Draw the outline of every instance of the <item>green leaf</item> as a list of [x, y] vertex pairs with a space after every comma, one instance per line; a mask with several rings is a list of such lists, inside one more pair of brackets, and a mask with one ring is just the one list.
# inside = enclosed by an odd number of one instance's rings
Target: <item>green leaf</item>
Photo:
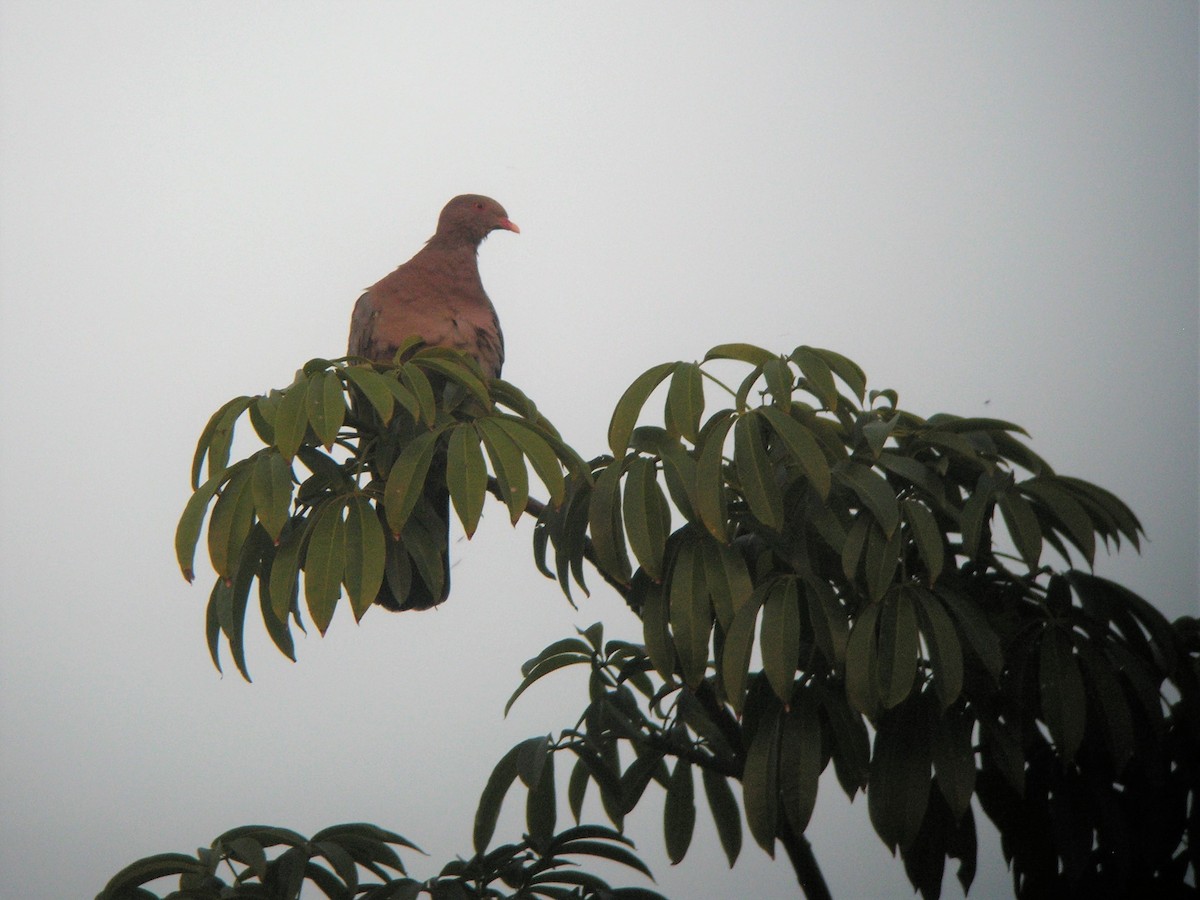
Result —
[[730, 359], [744, 362], [754, 366], [761, 367], [769, 360], [777, 358], [777, 355], [757, 346], [743, 343], [729, 343], [715, 346], [705, 354], [705, 361], [713, 359]]
[[975, 788], [977, 770], [972, 739], [973, 719], [963, 712], [943, 710], [941, 715], [932, 716], [931, 744], [932, 760], [937, 784], [955, 819], [960, 819], [968, 811]]
[[[417, 404], [417, 417], [427, 426], [432, 428], [436, 420], [437, 412], [437, 405], [432, 386], [427, 376], [417, 365], [405, 364], [400, 370], [401, 383], [405, 386], [415, 399]], [[396, 399], [401, 400], [400, 396], [396, 394]]]
[[668, 608], [662, 585], [651, 583], [647, 577], [642, 586], [643, 603], [641, 612], [643, 624], [643, 634], [648, 656], [660, 677], [668, 683], [674, 683], [675, 651], [667, 625], [668, 621]]
[[535, 738], [515, 746], [508, 751], [495, 766], [480, 796], [474, 822], [473, 845], [476, 852], [481, 854], [486, 850], [492, 839], [504, 797], [518, 775], [517, 761], [523, 746], [531, 741], [542, 741], [544, 738]]
[[817, 797], [820, 776], [823, 768], [821, 727], [819, 715], [810, 697], [802, 697], [801, 702], [783, 716], [780, 746], [779, 779], [782, 807], [795, 835], [802, 835], [810, 821]]
[[775, 407], [761, 408], [760, 413], [768, 422], [783, 444], [792, 460], [798, 465], [823, 500], [827, 498], [831, 488], [832, 478], [830, 466], [818, 442], [809, 430], [795, 419]]
[[734, 427], [734, 460], [741, 491], [747, 502], [753, 515], [766, 526], [776, 531], [780, 529], [783, 523], [782, 499], [774, 477], [774, 469], [763, 443], [758, 417], [751, 414], [739, 418]]
[[471, 423], [462, 423], [451, 430], [447, 450], [446, 480], [451, 499], [469, 540], [474, 534], [482, 512], [487, 484], [487, 469], [477, 430]]
[[990, 520], [992, 512], [994, 479], [985, 473], [979, 479], [974, 491], [969, 495], [961, 510], [960, 525], [963, 552], [969, 559], [978, 560], [981, 553], [989, 549], [984, 537], [985, 527]]
[[774, 357], [763, 364], [762, 369], [764, 379], [767, 385], [767, 390], [772, 399], [772, 403], [786, 410], [790, 410], [792, 401], [792, 392], [794, 384], [792, 371], [786, 361], [778, 357]]
[[489, 417], [476, 420], [476, 426], [485, 446], [510, 514], [510, 520], [514, 525], [523, 514], [528, 500], [528, 474], [521, 450], [505, 429], [495, 420]]
[[863, 401], [866, 388], [866, 376], [862, 369], [853, 361], [842, 355], [827, 349], [809, 347], [808, 350], [819, 357], [850, 389], [860, 403]]
[[768, 681], [777, 696], [785, 705], [789, 703], [792, 695], [799, 658], [801, 627], [799, 608], [799, 593], [795, 577], [780, 580], [775, 582], [763, 606], [760, 635], [760, 643], [764, 670]]
[[869, 515], [860, 512], [856, 516], [841, 548], [841, 557], [842, 571], [848, 582], [853, 583], [856, 579], [869, 533], [872, 526], [872, 521]]
[[333, 500], [323, 505], [315, 514], [315, 521], [308, 541], [304, 564], [305, 576], [305, 596], [310, 615], [322, 635], [326, 632], [341, 593], [340, 586], [346, 564], [346, 528], [342, 517], [343, 503], [339, 500]]
[[680, 758], [677, 762], [668, 782], [664, 804], [664, 836], [668, 857], [672, 865], [676, 865], [684, 859], [692, 839], [696, 816], [696, 809], [694, 799], [694, 785], [691, 765], [687, 760]]
[[889, 711], [881, 718], [875, 738], [868, 791], [868, 810], [873, 826], [886, 845], [894, 852], [896, 847], [907, 850], [916, 838], [928, 803], [931, 761], [928, 717], [925, 712], [925, 705], [916, 698]]
[[176, 529], [175, 540], [176, 557], [184, 578], [190, 583], [194, 580], [194, 559], [200, 531], [209, 505], [217, 490], [226, 478], [226, 471], [211, 478], [197, 489], [188, 500]]
[[684, 681], [694, 689], [704, 678], [709, 657], [709, 646], [713, 617], [709, 597], [704, 584], [702, 563], [699, 559], [695, 540], [686, 533], [675, 555], [670, 578], [670, 607], [669, 614], [672, 634]]
[[702, 779], [706, 797], [721, 844], [731, 869], [739, 856], [742, 843], [742, 832], [739, 806], [726, 777], [706, 767], [702, 769]]
[[526, 805], [526, 827], [535, 846], [545, 846], [553, 836], [556, 823], [556, 787], [554, 773], [554, 755], [547, 740], [542, 756], [543, 760], [537, 779], [529, 788]]
[[934, 593], [937, 599], [948, 609], [956, 623], [959, 636], [972, 649], [992, 678], [998, 680], [1004, 665], [1000, 639], [974, 601], [940, 586]]
[[213, 508], [208, 527], [208, 546], [211, 565], [219, 576], [227, 580], [232, 578], [241, 546], [249, 532], [253, 519], [253, 495], [250, 485], [253, 468], [248, 460], [243, 460], [228, 470], [229, 478], [221, 491]]
[[[529, 668], [524, 679], [505, 704], [504, 715], [506, 716], [514, 703], [524, 691], [536, 681], [552, 672], [570, 665], [583, 664], [589, 664], [592, 658], [590, 654], [583, 652], [559, 652], [548, 656], [544, 650], [533, 666]], [[581, 643], [573, 639], [564, 639], [576, 644]]]
[[885, 710], [896, 706], [908, 697], [913, 687], [919, 648], [917, 624], [912, 600], [908, 591], [897, 590], [891, 592], [881, 605], [877, 635], [876, 668], [880, 700]]
[[363, 395], [379, 415], [381, 422], [385, 425], [389, 423], [393, 414], [395, 401], [390, 385], [398, 386], [398, 382], [381, 375], [368, 365], [348, 365], [337, 370], [348, 384], [353, 384]]
[[[933, 685], [938, 695], [943, 712], [957, 700], [962, 691], [964, 676], [962, 648], [954, 625], [944, 607], [933, 595], [926, 591], [911, 591], [921, 630], [930, 653], [930, 665], [933, 675]], [[911, 589], [905, 588], [906, 593]]]
[[800, 346], [794, 350], [790, 357], [798, 366], [808, 382], [807, 390], [820, 400], [824, 407], [831, 410], [836, 410], [838, 402], [838, 395], [829, 365], [819, 351], [807, 346]]
[[622, 465], [620, 461], [614, 460], [604, 470], [597, 479], [592, 492], [589, 513], [589, 527], [599, 567], [623, 585], [629, 583], [631, 569], [627, 554], [621, 517], [620, 484]]
[[345, 525], [345, 548], [346, 552], [344, 581], [356, 620], [360, 620], [373, 603], [378, 594], [384, 578], [387, 541], [378, 516], [374, 508], [365, 496], [360, 494], [351, 497], [348, 504]]
[[413, 359], [414, 364], [441, 374], [451, 381], [462, 386], [480, 403], [487, 407], [491, 407], [491, 397], [486, 387], [480, 379], [481, 369], [477, 374], [472, 369], [473, 360], [459, 351], [438, 347], [430, 347], [420, 351]]
[[670, 531], [670, 510], [656, 477], [656, 465], [652, 459], [639, 456], [632, 458], [627, 471], [623, 499], [623, 518], [631, 549], [643, 569], [655, 580], [662, 580], [665, 548]]
[[942, 533], [933, 514], [924, 504], [912, 499], [901, 500], [902, 516], [909, 526], [909, 531], [928, 572], [928, 581], [930, 585], [934, 584], [943, 570], [945, 559]]
[[1042, 476], [1025, 481], [1017, 487], [1020, 491], [1034, 500], [1036, 505], [1044, 509], [1082, 554], [1089, 565], [1094, 564], [1095, 548], [1095, 535], [1092, 522], [1085, 509], [1068, 490], [1058, 483], [1056, 476]]
[[890, 537], [899, 523], [899, 508], [894, 491], [885, 479], [868, 466], [848, 460], [837, 465], [833, 472], [836, 479], [843, 485], [851, 489], [873, 516], [885, 535]]
[[248, 406], [256, 399], [248, 396], [241, 396], [228, 401], [211, 416], [199, 438], [193, 460], [191, 482], [193, 489], [198, 488], [206, 455], [208, 459], [208, 479], [210, 480], [222, 472], [227, 466], [236, 421]]
[[618, 458], [623, 457], [629, 445], [629, 441], [643, 406], [653, 391], [675, 368], [676, 363], [663, 363], [648, 370], [638, 377], [623, 394], [615, 407], [608, 431], [609, 446], [614, 456]]
[[725, 480], [723, 468], [724, 456], [724, 446], [729, 429], [733, 426], [735, 419], [731, 410], [723, 410], [713, 416], [705, 426], [700, 453], [695, 468], [694, 491], [696, 512], [707, 531], [721, 543], [728, 543], [728, 517]]
[[304, 441], [308, 427], [308, 418], [306, 406], [306, 397], [310, 382], [308, 378], [298, 374], [297, 380], [283, 392], [278, 405], [274, 426], [276, 447], [289, 464]]
[[405, 445], [389, 473], [384, 490], [384, 506], [388, 525], [394, 536], [401, 533], [423, 491], [428, 472], [436, 449], [440, 431], [422, 432]]
[[1051, 624], [1043, 632], [1040, 645], [1039, 662], [1039, 682], [1042, 718], [1047, 727], [1059, 753], [1068, 765], [1073, 759], [1083, 741], [1086, 721], [1086, 694], [1079, 666], [1074, 656], [1072, 642], [1067, 632]]
[[[565, 496], [565, 480], [563, 472], [563, 465], [558, 454], [548, 441], [546, 437], [528, 424], [505, 416], [496, 416], [489, 418], [504, 430], [527, 458], [549, 493], [550, 502], [556, 505], [561, 504]], [[559, 446], [563, 450], [570, 450], [560, 442]]]
[[255, 455], [252, 485], [256, 515], [273, 541], [277, 542], [284, 526], [288, 520], [293, 488], [293, 476], [292, 469], [277, 450], [272, 448]]
[[722, 650], [720, 675], [729, 703], [740, 716], [743, 710], [746, 686], [758, 614], [770, 588], [770, 583], [756, 588], [746, 603], [737, 610], [727, 632]]
[[735, 614], [746, 602], [754, 590], [746, 564], [740, 550], [730, 545], [707, 540], [700, 554], [704, 567], [704, 578], [710, 594], [714, 611], [722, 629], [728, 630]]
[[346, 410], [343, 394], [342, 382], [335, 371], [323, 371], [315, 374], [311, 377], [306, 395], [307, 412], [309, 420], [320, 442], [327, 450], [331, 448], [343, 423]]
[[680, 435], [694, 444], [697, 440], [700, 419], [704, 406], [703, 382], [699, 366], [694, 363], [678, 362], [676, 365], [669, 385], [664, 414], [668, 432], [673, 435]]
[[1029, 503], [1018, 493], [1010, 491], [999, 494], [998, 502], [1006, 527], [1018, 551], [1031, 570], [1037, 570], [1042, 547], [1042, 532], [1035, 513]]
[[269, 593], [272, 611], [277, 621], [285, 623], [296, 602], [298, 593], [298, 576], [300, 565], [300, 556], [306, 530], [306, 522], [302, 520], [293, 520], [293, 524], [284, 530], [272, 561], [269, 582]]
[[873, 719], [880, 700], [876, 679], [874, 673], [877, 642], [876, 629], [881, 604], [872, 603], [861, 611], [853, 625], [848, 639], [846, 655], [846, 687], [847, 697], [852, 706], [869, 719]]
[[878, 525], [872, 525], [868, 532], [865, 561], [865, 572], [869, 597], [874, 601], [879, 601], [891, 589], [900, 560], [902, 549], [901, 530], [896, 528], [889, 537], [885, 537]]
[[743, 778], [743, 804], [749, 829], [758, 844], [773, 858], [778, 814], [778, 765], [781, 710], [777, 704], [771, 704], [761, 717], [747, 752]]
[[814, 631], [814, 640], [829, 665], [838, 670], [842, 670], [845, 664], [849, 629], [846, 612], [829, 583], [814, 576], [806, 576], [804, 584], [809, 620]]

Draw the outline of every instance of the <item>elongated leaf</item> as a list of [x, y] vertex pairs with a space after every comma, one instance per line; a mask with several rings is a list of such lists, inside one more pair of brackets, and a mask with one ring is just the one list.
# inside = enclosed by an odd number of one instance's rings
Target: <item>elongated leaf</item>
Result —
[[867, 466], [849, 460], [834, 468], [834, 476], [839, 482], [852, 490], [871, 513], [885, 535], [890, 537], [899, 523], [899, 508], [894, 491], [884, 478]]
[[307, 414], [313, 430], [321, 444], [330, 449], [344, 420], [346, 410], [343, 394], [342, 382], [335, 371], [324, 371], [311, 376], [306, 396]]
[[438, 347], [430, 347], [419, 352], [412, 362], [420, 367], [443, 375], [451, 381], [462, 386], [477, 400], [486, 407], [491, 406], [491, 397], [486, 387], [480, 379], [481, 371], [472, 371], [472, 359], [456, 351]]
[[384, 579], [387, 542], [378, 515], [366, 497], [360, 494], [352, 497], [347, 505], [345, 525], [345, 562], [344, 581], [356, 620], [360, 620], [376, 599]]
[[754, 516], [767, 527], [777, 530], [783, 525], [783, 510], [780, 492], [775, 482], [773, 467], [763, 443], [758, 418], [752, 414], [738, 419], [734, 427], [734, 461], [741, 490]]
[[297, 381], [284, 391], [279, 401], [274, 424], [275, 444], [285, 461], [290, 463], [304, 440], [308, 427], [308, 417], [306, 403], [306, 397], [310, 379], [298, 376]]
[[[565, 495], [565, 478], [563, 472], [563, 465], [555, 448], [548, 441], [547, 437], [525, 423], [503, 416], [496, 416], [491, 418], [512, 438], [532, 466], [549, 493], [550, 502], [556, 505], [561, 504]], [[570, 448], [558, 441], [559, 453]], [[571, 460], [572, 464], [577, 464], [580, 470], [585, 468], [581, 461]]]
[[683, 860], [691, 843], [696, 817], [696, 809], [694, 799], [694, 784], [691, 764], [687, 760], [680, 758], [677, 762], [668, 782], [664, 804], [664, 836], [667, 853], [672, 865], [676, 865]]
[[693, 443], [697, 440], [700, 419], [704, 406], [703, 382], [699, 366], [694, 363], [681, 362], [676, 364], [668, 390], [665, 409], [665, 420], [669, 433], [680, 435]]
[[799, 658], [801, 627], [799, 608], [799, 592], [795, 578], [788, 578], [776, 582], [763, 605], [760, 636], [760, 644], [765, 674], [776, 695], [785, 705], [789, 703], [792, 695]]
[[761, 367], [769, 360], [777, 358], [776, 354], [762, 348], [753, 345], [742, 343], [729, 343], [713, 347], [705, 354], [705, 360], [716, 359], [730, 359], [745, 362], [751, 365]]
[[749, 829], [758, 844], [773, 858], [778, 817], [778, 764], [781, 709], [773, 703], [761, 717], [747, 753], [743, 778], [743, 804]]
[[436, 449], [440, 431], [423, 432], [406, 444], [389, 473], [384, 490], [384, 506], [388, 525], [394, 536], [401, 533], [423, 491], [426, 478]]
[[211, 565], [219, 576], [227, 580], [231, 578], [241, 545], [249, 531], [253, 516], [253, 497], [250, 485], [253, 469], [247, 459], [235, 465], [229, 473], [230, 477], [221, 491], [213, 508], [208, 527], [208, 546]]
[[479, 435], [474, 426], [466, 422], [452, 429], [448, 443], [446, 480], [451, 499], [468, 539], [474, 535], [482, 512], [487, 484], [487, 469], [480, 443]]
[[272, 539], [277, 542], [284, 526], [288, 520], [293, 488], [293, 477], [291, 468], [277, 450], [271, 449], [256, 456], [252, 484], [256, 515]]
[[187, 502], [176, 529], [175, 540], [176, 557], [184, 578], [190, 583], [195, 579], [194, 566], [195, 551], [202, 525], [209, 505], [217, 490], [226, 478], [227, 473], [223, 472], [211, 478], [196, 489]]
[[944, 712], [940, 715], [932, 716], [931, 752], [936, 782], [955, 819], [960, 819], [968, 810], [975, 787], [977, 770], [972, 739], [973, 719], [963, 712]]
[[919, 647], [916, 616], [909, 591], [897, 590], [890, 593], [881, 605], [877, 635], [876, 666], [879, 696], [884, 709], [891, 709], [907, 698], [913, 688]]
[[337, 370], [348, 384], [353, 384], [363, 395], [379, 415], [381, 422], [385, 425], [389, 423], [393, 414], [396, 399], [389, 385], [399, 385], [394, 380], [380, 374], [370, 367], [363, 365], [350, 365]]
[[524, 512], [528, 499], [528, 474], [520, 448], [499, 423], [491, 418], [480, 418], [475, 424], [485, 446], [510, 514], [510, 520], [514, 525]]
[[933, 674], [933, 684], [939, 698], [943, 712], [953, 704], [961, 694], [964, 676], [962, 648], [954, 624], [942, 604], [931, 594], [925, 591], [912, 591], [914, 606], [930, 655], [930, 664]]
[[742, 843], [742, 833], [740, 808], [725, 776], [713, 771], [707, 767], [701, 770], [705, 794], [721, 844], [731, 869], [739, 856]]
[[619, 458], [623, 457], [629, 445], [630, 438], [644, 404], [654, 390], [675, 368], [676, 363], [663, 363], [648, 370], [638, 377], [623, 394], [615, 407], [608, 431], [609, 447], [615, 457]]
[[820, 400], [825, 407], [831, 410], [837, 410], [838, 396], [830, 367], [819, 351], [807, 346], [802, 346], [793, 351], [791, 358], [798, 366], [808, 382], [807, 389]]
[[332, 501], [325, 504], [318, 512], [308, 541], [304, 564], [305, 576], [304, 582], [306, 602], [311, 616], [321, 634], [325, 633], [329, 625], [340, 594], [340, 586], [346, 562], [345, 525], [342, 517], [343, 505], [340, 501]]
[[816, 802], [822, 766], [822, 737], [820, 719], [816, 709], [810, 698], [804, 698], [792, 710], [783, 716], [780, 747], [779, 784], [783, 810], [796, 836], [803, 834], [809, 823]]
[[590, 663], [592, 658], [590, 654], [577, 652], [562, 652], [546, 657], [539, 657], [538, 661], [530, 668], [522, 682], [509, 698], [504, 707], [504, 715], [506, 716], [514, 703], [525, 690], [539, 679], [552, 672], [570, 665], [585, 664]]
[[879, 601], [892, 587], [902, 551], [902, 535], [900, 529], [894, 530], [890, 537], [885, 537], [879, 527], [874, 523], [868, 531], [864, 565], [869, 597], [874, 601]]
[[1039, 662], [1039, 681], [1042, 717], [1060, 754], [1069, 765], [1083, 740], [1086, 722], [1086, 694], [1079, 666], [1072, 652], [1072, 641], [1062, 629], [1049, 625], [1043, 633], [1040, 645]]
[[863, 401], [866, 388], [866, 376], [862, 369], [853, 361], [842, 355], [830, 350], [820, 348], [808, 347], [809, 351], [819, 357], [851, 390], [859, 402]]
[[640, 565], [655, 580], [662, 580], [665, 548], [670, 531], [670, 513], [666, 500], [657, 482], [655, 461], [639, 455], [631, 461], [627, 470], [623, 502], [623, 517], [631, 548]]
[[792, 399], [792, 392], [794, 383], [792, 370], [784, 359], [776, 357], [765, 362], [762, 367], [763, 376], [773, 403], [786, 411], [790, 411]]
[[814, 640], [829, 664], [839, 670], [845, 665], [849, 628], [846, 612], [829, 583], [813, 576], [808, 576], [803, 580], [809, 620], [814, 631]]
[[646, 579], [639, 585], [635, 579], [635, 587], [640, 587], [643, 600], [642, 610], [643, 632], [647, 653], [659, 676], [669, 683], [674, 683], [675, 657], [675, 648], [668, 629], [668, 606], [663, 587]]
[[909, 524], [909, 532], [926, 567], [930, 587], [936, 582], [944, 567], [945, 555], [943, 536], [931, 511], [923, 503], [906, 498], [901, 504], [904, 519]]
[[[509, 750], [495, 766], [480, 797], [474, 821], [473, 844], [476, 853], [483, 853], [491, 842], [504, 797], [517, 777], [517, 760], [525, 741]], [[535, 738], [530, 741], [541, 741], [541, 738]]]
[[948, 610], [952, 614], [961, 641], [971, 647], [993, 679], [999, 679], [1004, 663], [999, 638], [971, 599], [940, 587], [934, 592], [936, 597]]
[[597, 479], [591, 497], [589, 516], [589, 527], [599, 566], [612, 577], [622, 583], [629, 584], [631, 569], [627, 554], [621, 516], [620, 485], [622, 466], [619, 461], [614, 461], [608, 465]]
[[208, 463], [207, 475], [210, 481], [227, 467], [235, 423], [242, 413], [256, 398], [241, 396], [228, 401], [211, 416], [199, 438], [193, 460], [191, 482], [193, 490], [199, 487], [204, 461], [207, 455]]
[[789, 455], [801, 469], [823, 500], [827, 497], [832, 485], [832, 476], [829, 464], [819, 444], [810, 431], [793, 418], [775, 407], [763, 407], [760, 413], [767, 421], [783, 443]]
[[876, 626], [880, 611], [880, 603], [871, 603], [860, 612], [850, 632], [846, 654], [846, 687], [847, 697], [852, 706], [869, 719], [873, 719], [880, 702], [875, 673], [877, 650]]
[[709, 640], [712, 628], [713, 616], [707, 590], [704, 584], [702, 562], [698, 557], [695, 539], [682, 540], [675, 556], [670, 579], [670, 608], [669, 613], [672, 635], [685, 683], [694, 688], [703, 680], [709, 657]]
[[745, 561], [739, 549], [733, 546], [709, 541], [703, 547], [700, 554], [704, 565], [704, 575], [717, 619], [724, 630], [728, 630], [735, 614], [746, 602], [754, 590]]
[[931, 757], [928, 720], [923, 703], [914, 701], [901, 705], [882, 716], [875, 738], [868, 791], [868, 809], [873, 826], [889, 849], [907, 849], [917, 837], [928, 802], [930, 782]]
[[273, 616], [281, 623], [286, 622], [298, 596], [298, 578], [300, 566], [300, 556], [303, 545], [307, 522], [303, 520], [293, 520], [290, 526], [284, 530], [272, 561], [269, 579], [269, 592]]
[[695, 467], [694, 491], [696, 512], [707, 531], [721, 543], [728, 543], [728, 519], [725, 478], [723, 469], [725, 441], [729, 430], [735, 421], [731, 411], [726, 410], [715, 415], [705, 427], [701, 451]]
[[1042, 532], [1036, 516], [1028, 502], [1018, 493], [1011, 491], [999, 494], [998, 502], [1006, 527], [1018, 551], [1031, 570], [1037, 570], [1042, 546]]
[[729, 627], [722, 650], [720, 675], [730, 704], [738, 714], [742, 712], [758, 613], [770, 588], [769, 584], [757, 588], [743, 606], [737, 610]]
[[1066, 536], [1080, 551], [1089, 565], [1094, 564], [1095, 548], [1095, 536], [1093, 524], [1085, 509], [1066, 488], [1059, 484], [1054, 476], [1044, 476], [1025, 481], [1017, 487], [1024, 494], [1030, 497], [1050, 515]]
[[545, 846], [553, 836], [556, 823], [556, 787], [554, 773], [554, 756], [547, 743], [547, 749], [543, 755], [544, 759], [539, 776], [528, 792], [526, 806], [526, 827], [535, 846]]

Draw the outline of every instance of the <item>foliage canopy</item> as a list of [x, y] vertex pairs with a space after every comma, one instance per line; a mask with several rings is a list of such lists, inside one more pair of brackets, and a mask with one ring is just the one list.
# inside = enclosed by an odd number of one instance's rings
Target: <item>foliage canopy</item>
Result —
[[[624, 818], [654, 781], [664, 789], [664, 833], [671, 862], [683, 860], [692, 839], [697, 775], [731, 866], [742, 851], [742, 821], [766, 853], [782, 844], [808, 897], [829, 896], [804, 835], [827, 766], [850, 799], [864, 791], [873, 827], [924, 897], [937, 897], [948, 858], [966, 890], [975, 875], [977, 809], [997, 824], [1018, 896], [1195, 895], [1200, 817], [1200, 633], [1193, 618], [1170, 623], [1143, 598], [1090, 572], [1098, 546], [1139, 545], [1143, 530], [1132, 511], [1106, 489], [1056, 472], [1027, 446], [1011, 422], [904, 411], [892, 390], [869, 391], [863, 370], [841, 354], [808, 346], [781, 356], [743, 343], [714, 347], [701, 362], [662, 363], [637, 377], [614, 408], [606, 454], [585, 461], [514, 385], [485, 378], [473, 362], [451, 351], [411, 344], [387, 367], [352, 359], [310, 361], [287, 389], [232, 400], [214, 414], [201, 436], [193, 464], [193, 489], [175, 537], [180, 566], [188, 579], [206, 518], [208, 556], [217, 576], [208, 605], [207, 638], [215, 665], [223, 638], [242, 676], [248, 677], [242, 635], [255, 581], [261, 619], [279, 651], [294, 659], [291, 629], [307, 615], [323, 633], [343, 595], [361, 619], [385, 579], [399, 597], [415, 573], [435, 580], [440, 570], [429, 522], [417, 501], [427, 478], [444, 478], [456, 515], [471, 536], [489, 491], [504, 502], [513, 521], [534, 515], [534, 563], [567, 594], [587, 590], [585, 561], [625, 598], [642, 623], [643, 643], [604, 640], [600, 623], [546, 648], [526, 664], [510, 706], [530, 684], [568, 665], [590, 667], [588, 703], [574, 726], [520, 743], [500, 760], [479, 801], [474, 862], [486, 858], [504, 796], [519, 780], [527, 793], [525, 842], [504, 848], [512, 858], [558, 859], [554, 759], [564, 752], [572, 762], [566, 798], [578, 828], [587, 789], [594, 782], [612, 825], [595, 838], [619, 843]], [[615, 896], [606, 885], [581, 881], [568, 888], [557, 882], [509, 884], [521, 896]], [[246, 414], [264, 448], [230, 464], [234, 425]], [[410, 893], [359, 893], [336, 865], [342, 896], [407, 897]], [[641, 424], [652, 395], [663, 397], [662, 424]], [[122, 886], [146, 883], [118, 877], [104, 897], [140, 896]], [[266, 872], [257, 854], [232, 854], [259, 878]], [[481, 885], [459, 881], [467, 896], [502, 896]], [[545, 488], [547, 502], [530, 498], [530, 470]]]

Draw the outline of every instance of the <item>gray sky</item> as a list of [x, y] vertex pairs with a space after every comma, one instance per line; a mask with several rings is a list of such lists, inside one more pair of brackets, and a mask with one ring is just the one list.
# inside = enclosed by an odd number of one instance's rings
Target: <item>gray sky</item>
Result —
[[[508, 337], [506, 377], [525, 389], [585, 456], [602, 451], [608, 414], [625, 386], [648, 367], [736, 339], [786, 352], [801, 342], [842, 351], [916, 413], [986, 414], [1023, 423], [1052, 465], [1112, 489], [1139, 513], [1151, 539], [1142, 553], [1100, 558], [1097, 571], [1134, 587], [1172, 617], [1198, 611], [1197, 11], [1195, 4], [587, 4], [60, 3], [8, 1], [0, 6], [0, 577], [0, 867], [5, 898], [91, 897], [120, 866], [149, 853], [192, 850], [231, 826], [259, 821], [310, 831], [358, 819], [397, 829], [433, 854], [409, 860], [419, 876], [469, 846], [473, 806], [493, 764], [516, 741], [573, 722], [583, 673], [565, 674], [531, 691], [501, 720], [521, 662], [573, 627], [604, 619], [609, 635], [638, 639], [637, 623], [600, 587], [576, 614], [532, 566], [528, 534], [491, 506], [474, 541], [457, 543], [452, 600], [432, 614], [337, 616], [326, 639], [300, 638], [295, 666], [250, 627], [251, 686], [210, 668], [202, 634], [209, 575], [190, 588], [178, 575], [170, 547], [196, 438], [210, 413], [230, 397], [284, 385], [307, 358], [340, 354], [357, 293], [420, 248], [446, 198], [467, 190], [496, 196], [523, 230], [485, 243], [480, 265]], [[649, 796], [627, 826], [668, 896], [788, 896], [794, 883], [786, 861], [771, 862], [750, 840], [730, 873], [704, 813], [688, 860], [671, 869], [661, 848], [661, 796]], [[829, 778], [808, 833], [836, 896], [909, 895], [901, 868], [870, 830], [863, 798], [850, 806]], [[995, 836], [984, 839], [974, 898], [1010, 892]], [[497, 837], [519, 835], [518, 802]]]

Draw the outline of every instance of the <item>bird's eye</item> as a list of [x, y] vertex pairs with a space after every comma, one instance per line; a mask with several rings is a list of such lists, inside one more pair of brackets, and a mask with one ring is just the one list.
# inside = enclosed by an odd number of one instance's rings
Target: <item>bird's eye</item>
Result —
[[474, 207], [478, 210], [483, 210], [485, 205], [481, 202], [476, 202]]

